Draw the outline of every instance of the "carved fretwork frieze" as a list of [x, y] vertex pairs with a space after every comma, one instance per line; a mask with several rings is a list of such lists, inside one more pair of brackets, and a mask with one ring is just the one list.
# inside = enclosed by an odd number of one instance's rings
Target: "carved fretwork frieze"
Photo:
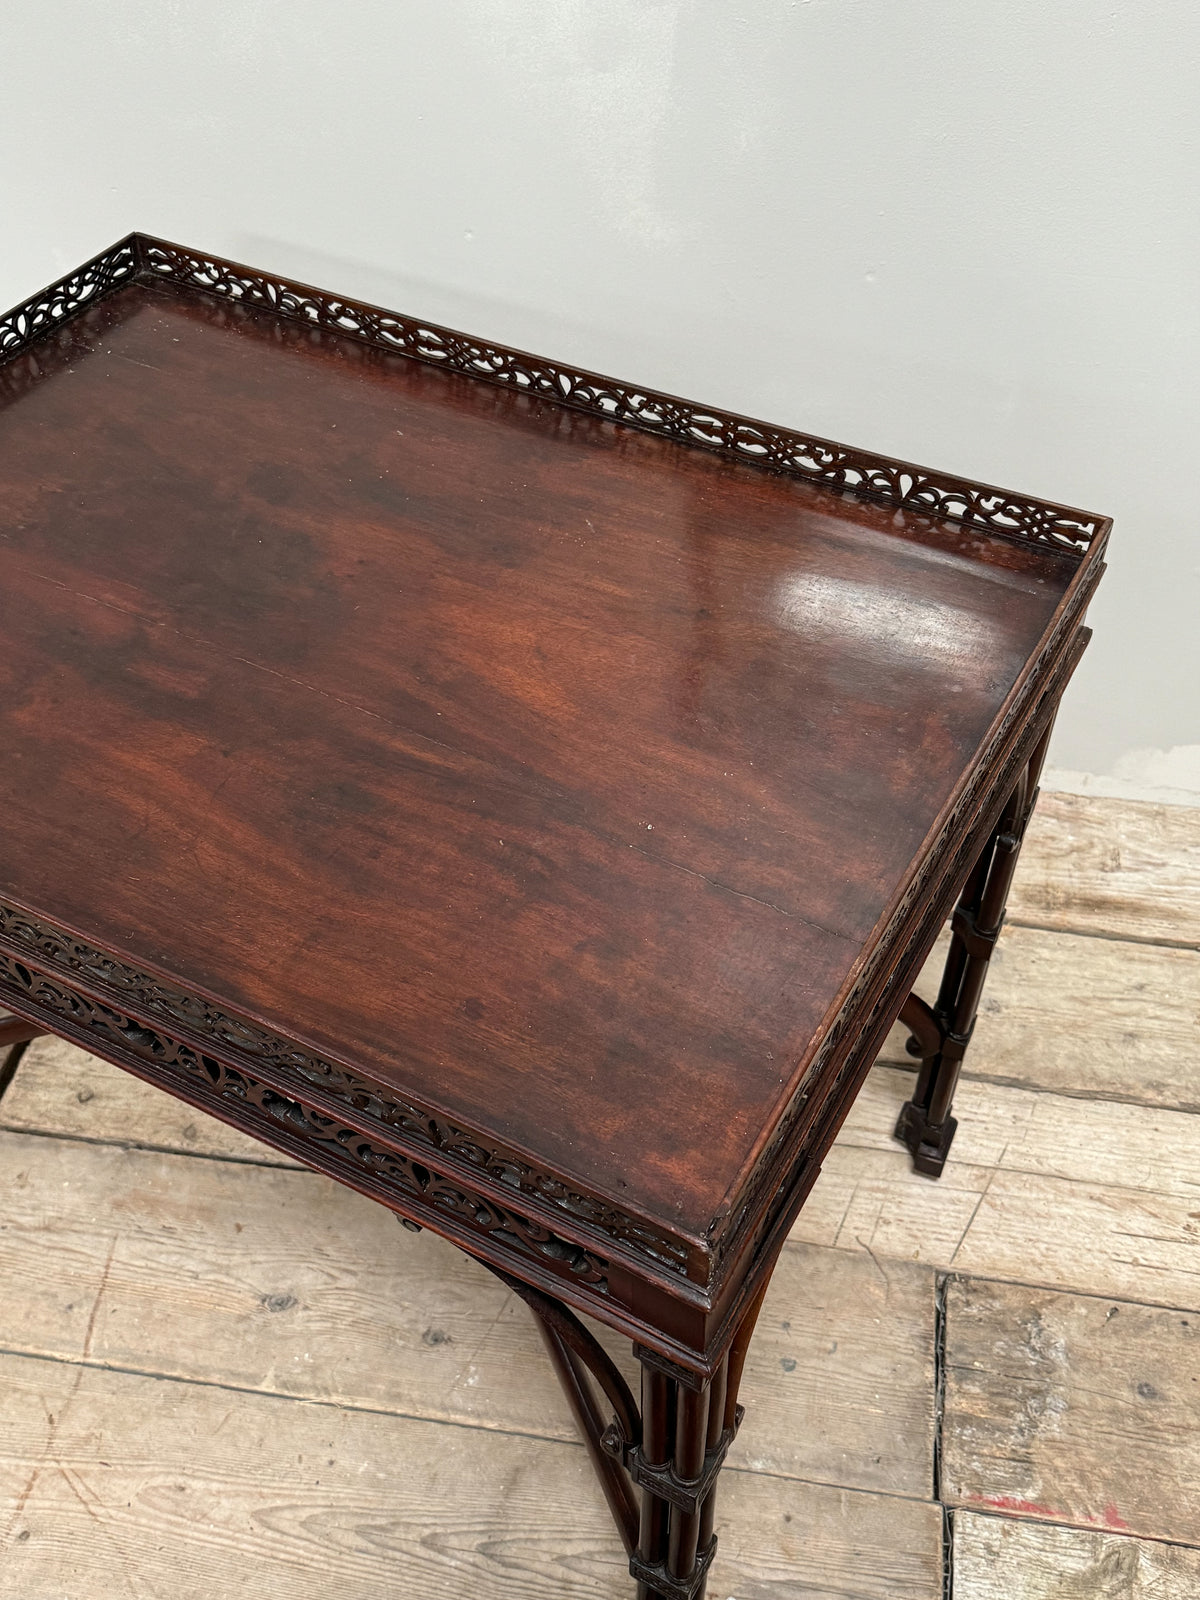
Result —
[[320, 1089], [325, 1097], [342, 1101], [358, 1115], [379, 1123], [382, 1130], [436, 1154], [451, 1168], [463, 1164], [495, 1181], [550, 1205], [674, 1273], [686, 1275], [688, 1260], [686, 1247], [597, 1200], [577, 1193], [562, 1181], [497, 1148], [483, 1144], [462, 1129], [408, 1101], [384, 1093], [342, 1067], [306, 1051], [267, 1030], [228, 1016], [202, 999], [173, 988], [20, 911], [0, 904], [0, 935], [57, 970], [76, 973], [135, 1010], [178, 1025], [191, 1034], [269, 1066], [282, 1076]]
[[266, 1122], [335, 1157], [333, 1164], [383, 1180], [399, 1202], [408, 1199], [498, 1243], [600, 1293], [606, 1293], [608, 1262], [525, 1215], [458, 1187], [449, 1177], [397, 1150], [381, 1146], [361, 1132], [138, 1019], [86, 995], [8, 953], [0, 952], [0, 996], [6, 989], [70, 1025], [74, 1033], [108, 1045], [149, 1065], [159, 1077], [183, 1079], [193, 1095], [248, 1107], [250, 1123]]

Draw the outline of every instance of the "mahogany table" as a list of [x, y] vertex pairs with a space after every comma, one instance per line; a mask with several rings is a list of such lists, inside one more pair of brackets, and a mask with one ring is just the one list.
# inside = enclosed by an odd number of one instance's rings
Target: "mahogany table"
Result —
[[[950, 1106], [1056, 706], [1088, 636], [1083, 613], [1101, 572], [1108, 520], [879, 457], [555, 364], [135, 234], [0, 320], [0, 589], [3, 847], [0, 872], [0, 1045], [52, 1030], [446, 1236], [500, 1275], [534, 1309], [624, 1541], [641, 1599], [697, 1600], [714, 1554], [714, 1485], [739, 1422], [738, 1378], [774, 1260], [888, 1028], [903, 1017], [921, 1067], [897, 1131], [922, 1172], [938, 1174], [956, 1128]], [[582, 1311], [632, 1338], [644, 1377], [638, 1400], [575, 1313]], [[956, 900], [949, 962], [936, 1006], [910, 996], [911, 984]]]

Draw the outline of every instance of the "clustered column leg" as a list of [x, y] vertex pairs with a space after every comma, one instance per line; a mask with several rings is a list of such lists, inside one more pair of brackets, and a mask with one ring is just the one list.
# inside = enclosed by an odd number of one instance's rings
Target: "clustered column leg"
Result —
[[[626, 1381], [606, 1351], [573, 1312], [547, 1294], [492, 1265], [483, 1263], [535, 1312], [552, 1363], [577, 1422], [627, 1552], [639, 1600], [703, 1600], [708, 1570], [715, 1552], [715, 1496], [718, 1477], [743, 1415], [736, 1397], [750, 1341], [766, 1292], [766, 1280], [741, 1315], [726, 1354], [707, 1380], [639, 1344], [633, 1348], [642, 1368], [642, 1400], [640, 1413]], [[605, 1401], [613, 1418], [605, 1425]]]
[[912, 1151], [914, 1170], [929, 1176], [940, 1177], [958, 1124], [951, 1114], [954, 1093], [974, 1026], [992, 954], [1004, 920], [1005, 907], [1025, 830], [1037, 797], [1037, 785], [1050, 736], [1047, 728], [1005, 806], [1000, 819], [967, 879], [951, 921], [951, 943], [936, 1003], [932, 1010], [912, 996], [900, 1016], [915, 1029], [907, 1048], [923, 1060], [914, 1095], [903, 1107], [894, 1133]]
[[708, 1572], [717, 1545], [714, 1533], [717, 1481], [727, 1451], [740, 1425], [742, 1410], [737, 1403], [737, 1392], [752, 1332], [766, 1291], [764, 1286], [744, 1315], [729, 1350], [707, 1384], [638, 1348], [643, 1367], [642, 1445], [633, 1464], [633, 1476], [642, 1488], [641, 1538], [629, 1567], [638, 1581], [637, 1600], [703, 1600]]
[[[644, 1366], [642, 1384], [642, 1441], [640, 1457], [643, 1466], [653, 1472], [667, 1472], [670, 1464], [672, 1438], [674, 1434], [676, 1385], [662, 1372]], [[635, 1560], [631, 1561], [631, 1570], [657, 1567], [666, 1560], [670, 1514], [670, 1504], [647, 1488], [642, 1492], [639, 1542]], [[657, 1600], [659, 1591], [639, 1577], [636, 1600]]]
[[[736, 1404], [731, 1400], [727, 1406], [729, 1363], [727, 1359], [719, 1369], [712, 1382], [705, 1442], [707, 1452], [715, 1451], [726, 1429], [731, 1437], [736, 1431]], [[698, 1536], [698, 1549], [707, 1549], [713, 1539], [716, 1505], [716, 1490], [715, 1485], [704, 1498], [701, 1512]]]
[[643, 1443], [635, 1474], [642, 1487], [641, 1536], [630, 1570], [638, 1581], [637, 1600], [703, 1600], [707, 1570], [714, 1552], [715, 1478], [728, 1441], [723, 1431], [726, 1362], [722, 1364], [715, 1379], [696, 1388], [689, 1374], [674, 1378], [643, 1362]]

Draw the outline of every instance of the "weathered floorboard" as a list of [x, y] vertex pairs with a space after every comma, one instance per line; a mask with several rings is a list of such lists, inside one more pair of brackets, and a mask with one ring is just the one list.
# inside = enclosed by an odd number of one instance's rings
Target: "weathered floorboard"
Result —
[[[1004, 928], [991, 964], [981, 1009], [966, 1059], [965, 1076], [1069, 1095], [1187, 1109], [1200, 1108], [1200, 1092], [1195, 1069], [1200, 1008], [1200, 952], [1033, 929], [1011, 924]], [[889, 1036], [880, 1059], [912, 1070], [914, 1063], [904, 1050], [906, 1031], [896, 1027]], [[918, 983], [918, 992], [932, 1001], [936, 993], [945, 945], [942, 940]]]
[[1028, 831], [1010, 901], [1009, 920], [1068, 931], [1092, 933], [1107, 937], [1178, 943], [1200, 949], [1200, 809], [1054, 793], [1042, 793]]
[[1113, 1534], [1009, 1520], [1005, 1518], [959, 1512], [954, 1521], [954, 1600], [1193, 1600], [1200, 1591], [1200, 1551]]
[[911, 1076], [877, 1067], [827, 1162], [810, 1199], [792, 1230], [791, 1238], [993, 1277], [1191, 1308], [1200, 1306], [1200, 1119], [1191, 1114], [1064, 1099], [989, 1084], [963, 1083], [958, 1108], [961, 1129], [943, 1178], [935, 1183], [910, 1173], [906, 1155], [888, 1136]]
[[[627, 1600], [629, 1581], [623, 1554], [582, 1447], [518, 1437], [0, 1354], [0, 1595], [6, 1600], [47, 1600], [102, 1595], [108, 1600], [203, 1600], [235, 1592], [252, 1600], [390, 1600], [398, 1594], [457, 1600], [465, 1593], [517, 1600]], [[723, 1479], [715, 1592], [745, 1600], [850, 1600], [937, 1600], [940, 1595], [940, 1512], [931, 1504], [729, 1471]]]
[[[964, 1084], [953, 1156], [965, 1170], [989, 1168], [1190, 1197], [1200, 1185], [1200, 1121], [1194, 1113], [1116, 1103], [1104, 1100], [1090, 1101], [982, 1082]], [[891, 1136], [896, 1102], [911, 1090], [911, 1077], [880, 1066], [872, 1073], [842, 1133], [842, 1147], [890, 1153], [897, 1147]]]
[[31, 1044], [0, 1104], [0, 1127], [125, 1145], [292, 1167], [301, 1165], [284, 1154], [97, 1057], [53, 1035], [46, 1035]]
[[949, 1502], [1020, 1516], [1200, 1545], [1200, 1512], [1195, 1491], [1200, 1478], [1200, 1317], [1117, 1301], [956, 1279], [948, 1285], [946, 1311], [946, 1377], [942, 1463], [943, 1494]]
[[[380, 1207], [314, 1174], [7, 1134], [0, 1136], [0, 1169], [13, 1175], [0, 1228], [0, 1347], [292, 1395], [570, 1440], [575, 1430], [525, 1306], [486, 1271], [429, 1233], [414, 1237]], [[743, 1398], [752, 1415], [732, 1459], [774, 1473], [926, 1497], [932, 1487], [934, 1278], [929, 1268], [897, 1263], [882, 1274], [869, 1257], [812, 1249], [787, 1252], [775, 1277], [744, 1379]], [[628, 1342], [605, 1336], [611, 1351], [633, 1373]]]

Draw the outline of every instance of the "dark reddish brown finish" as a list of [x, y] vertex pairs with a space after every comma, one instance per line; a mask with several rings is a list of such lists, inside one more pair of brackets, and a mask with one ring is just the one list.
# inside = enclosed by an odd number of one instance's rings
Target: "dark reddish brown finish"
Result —
[[78, 319], [51, 369], [7, 409], [0, 434], [5, 848], [0, 891], [362, 1068], [647, 1213], [703, 1234], [769, 1125], [822, 1018], [1048, 622], [1074, 570], [1067, 560], [949, 525], [905, 535], [893, 514], [394, 358], [370, 360], [348, 339], [281, 345], [273, 318], [137, 285]]
[[907, 1048], [923, 1062], [914, 1095], [903, 1107], [895, 1131], [912, 1152], [915, 1170], [933, 1178], [941, 1175], [958, 1125], [950, 1112], [965, 1053], [969, 1046], [990, 961], [1004, 923], [1005, 908], [1025, 830], [1037, 800], [1037, 784], [1047, 751], [1051, 730], [1048, 725], [1002, 812], [994, 832], [972, 869], [951, 920], [951, 943], [936, 1003], [931, 1008], [913, 994], [900, 1015], [913, 1029]]
[[[646, 1370], [646, 1437], [618, 1448], [644, 1502], [634, 1566], [645, 1593], [699, 1595], [712, 1549], [713, 1480], [735, 1422], [736, 1376], [777, 1248], [970, 867], [955, 995], [936, 1014], [907, 1005], [927, 1059], [907, 1137], [947, 1147], [959, 1025], [974, 1010], [1005, 888], [986, 865], [1028, 810], [1029, 768], [1087, 636], [1081, 620], [1101, 567], [1106, 521], [647, 393], [134, 236], [0, 322], [0, 709], [3, 720], [0, 1000], [433, 1227], [523, 1283], [542, 1319], [550, 1294], [635, 1336]], [[598, 1463], [603, 1442], [580, 1348], [561, 1319], [546, 1337]], [[601, 1476], [627, 1541], [634, 1540], [631, 1484], [602, 1464]]]

